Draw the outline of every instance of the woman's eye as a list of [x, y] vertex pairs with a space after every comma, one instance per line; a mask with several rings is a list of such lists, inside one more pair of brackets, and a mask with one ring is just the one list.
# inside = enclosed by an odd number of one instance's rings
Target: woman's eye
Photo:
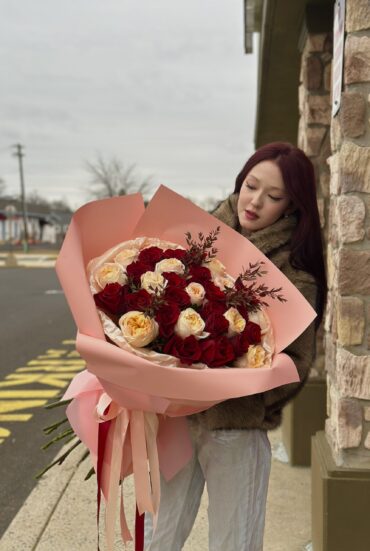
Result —
[[270, 195], [268, 196], [274, 201], [279, 201], [283, 198], [275, 197], [274, 197]]
[[246, 186], [247, 188], [252, 190], [256, 189], [255, 186], [252, 185], [247, 183]]

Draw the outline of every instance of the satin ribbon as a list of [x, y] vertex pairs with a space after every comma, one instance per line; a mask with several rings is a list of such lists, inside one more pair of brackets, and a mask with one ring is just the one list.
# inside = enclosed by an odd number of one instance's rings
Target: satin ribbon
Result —
[[[105, 519], [107, 551], [113, 551], [114, 545], [114, 533], [117, 504], [122, 465], [122, 453], [126, 438], [130, 435], [130, 440], [137, 507], [140, 515], [147, 511], [153, 514], [155, 524], [159, 506], [160, 496], [160, 480], [158, 454], [156, 440], [158, 428], [158, 420], [157, 415], [153, 413], [127, 409], [116, 404], [107, 394], [103, 392], [96, 407], [96, 418], [99, 423], [110, 421], [109, 435], [112, 439], [112, 451], [110, 463], [101, 458], [99, 464], [103, 466], [99, 482], [104, 478], [103, 471], [108, 482]], [[123, 491], [121, 491], [120, 519], [122, 540], [126, 543], [133, 539], [127, 524], [124, 508], [123, 497]]]

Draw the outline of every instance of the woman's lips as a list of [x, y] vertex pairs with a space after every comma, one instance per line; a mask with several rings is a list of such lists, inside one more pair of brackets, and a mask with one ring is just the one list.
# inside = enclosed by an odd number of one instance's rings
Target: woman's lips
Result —
[[250, 211], [246, 210], [245, 213], [246, 218], [249, 220], [255, 220], [260, 217], [254, 213]]

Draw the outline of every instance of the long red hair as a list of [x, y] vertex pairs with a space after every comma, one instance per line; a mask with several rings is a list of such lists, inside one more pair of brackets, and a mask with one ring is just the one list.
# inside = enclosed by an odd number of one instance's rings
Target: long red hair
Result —
[[316, 320], [316, 327], [318, 327], [322, 319], [327, 295], [327, 285], [323, 252], [323, 246], [317, 202], [314, 169], [312, 163], [302, 150], [289, 143], [283, 142], [273, 142], [260, 147], [248, 160], [236, 178], [234, 193], [239, 193], [248, 173], [260, 162], [268, 160], [275, 162], [279, 167], [288, 194], [296, 209], [295, 213], [298, 221], [290, 242], [290, 262], [294, 268], [303, 270], [311, 274], [315, 279], [318, 286], [318, 293], [316, 309], [318, 316]]

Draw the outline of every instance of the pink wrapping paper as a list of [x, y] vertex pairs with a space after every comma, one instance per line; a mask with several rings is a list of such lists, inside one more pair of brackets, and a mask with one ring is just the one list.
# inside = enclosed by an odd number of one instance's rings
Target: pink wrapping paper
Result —
[[[56, 264], [56, 269], [78, 329], [76, 348], [86, 362], [87, 372], [80, 373], [71, 384], [63, 398], [75, 398], [68, 408], [68, 414], [72, 427], [89, 449], [96, 467], [98, 424], [93, 410], [104, 391], [120, 407], [132, 411], [156, 412], [161, 414], [158, 436], [158, 448], [161, 471], [168, 478], [172, 477], [192, 455], [183, 416], [206, 409], [223, 400], [252, 394], [300, 380], [293, 361], [281, 351], [300, 335], [315, 318], [316, 313], [296, 288], [259, 250], [244, 237], [179, 195], [162, 185], [145, 210], [140, 194], [101, 200], [86, 204], [75, 213]], [[249, 264], [263, 260], [268, 273], [263, 279], [268, 287], [282, 287], [287, 303], [267, 299], [270, 305], [267, 312], [273, 324], [276, 353], [270, 368], [248, 369], [237, 368], [196, 370], [160, 366], [120, 349], [106, 341], [87, 279], [86, 266], [90, 260], [120, 242], [141, 236], [156, 237], [186, 246], [185, 233], [190, 231], [194, 237], [201, 231], [206, 235], [218, 226], [222, 228], [216, 244], [219, 260], [225, 264], [228, 273], [235, 277]], [[131, 471], [130, 445], [126, 443], [126, 451], [129, 455], [122, 463], [122, 476]]]

